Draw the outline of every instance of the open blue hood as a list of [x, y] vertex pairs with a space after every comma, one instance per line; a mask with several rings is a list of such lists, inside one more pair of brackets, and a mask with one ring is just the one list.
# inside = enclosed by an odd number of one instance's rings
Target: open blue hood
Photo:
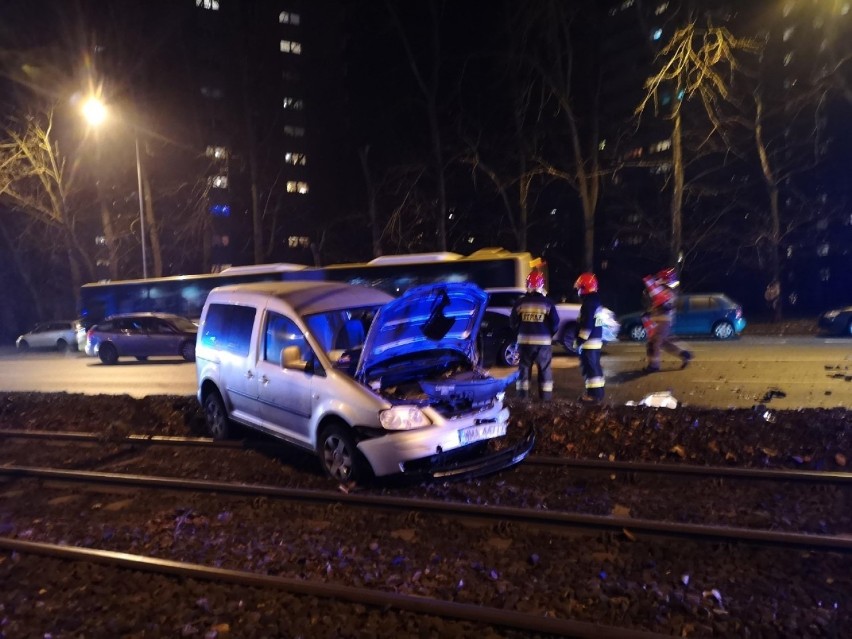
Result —
[[479, 328], [487, 303], [487, 294], [475, 285], [467, 283], [441, 283], [411, 288], [399, 298], [381, 307], [373, 321], [366, 338], [356, 374], [359, 378], [381, 363], [401, 357], [412, 357], [432, 351], [444, 350], [457, 351], [471, 361], [476, 360], [476, 340]]

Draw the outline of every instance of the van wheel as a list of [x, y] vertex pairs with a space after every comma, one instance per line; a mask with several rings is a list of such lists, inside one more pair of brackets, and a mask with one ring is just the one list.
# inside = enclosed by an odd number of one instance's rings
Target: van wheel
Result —
[[339, 482], [352, 482], [361, 483], [369, 479], [372, 474], [368, 463], [356, 446], [355, 441], [351, 434], [350, 429], [346, 426], [335, 424], [324, 429], [318, 441], [318, 452], [323, 468], [328, 475]]
[[195, 344], [192, 342], [185, 342], [180, 349], [180, 353], [184, 360], [190, 362], [195, 362]]
[[30, 346], [27, 341], [23, 340], [18, 344], [18, 350], [21, 352], [25, 352], [29, 351], [30, 347]]
[[98, 350], [99, 360], [106, 365], [112, 365], [116, 363], [118, 359], [118, 354], [116, 348], [111, 344], [107, 342], [101, 344]]
[[204, 400], [204, 413], [208, 431], [212, 438], [218, 440], [228, 439], [233, 429], [222, 399], [218, 392], [213, 391], [208, 393]]
[[61, 353], [65, 353], [69, 348], [68, 342], [64, 339], [59, 338], [57, 341], [56, 346], [56, 350]]

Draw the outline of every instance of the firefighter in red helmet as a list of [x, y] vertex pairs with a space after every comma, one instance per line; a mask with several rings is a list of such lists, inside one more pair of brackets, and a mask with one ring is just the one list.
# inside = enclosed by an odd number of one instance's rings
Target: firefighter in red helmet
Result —
[[574, 346], [579, 353], [580, 361], [580, 369], [584, 379], [585, 392], [578, 400], [583, 403], [596, 404], [603, 402], [605, 390], [605, 379], [601, 363], [601, 351], [603, 344], [603, 326], [601, 315], [603, 309], [598, 291], [598, 282], [596, 276], [592, 273], [587, 272], [580, 275], [574, 283], [574, 287], [577, 291], [581, 304], [578, 320], [578, 331]]
[[544, 401], [552, 399], [553, 388], [552, 357], [552, 339], [560, 324], [555, 304], [546, 296], [544, 276], [539, 270], [533, 269], [528, 276], [526, 283], [527, 292], [514, 303], [510, 316], [510, 325], [517, 333], [520, 358], [518, 379], [516, 385], [518, 397], [525, 399], [529, 394], [532, 365], [536, 365], [538, 376], [539, 398]]
[[665, 268], [657, 273], [643, 278], [645, 286], [644, 295], [646, 302], [646, 312], [643, 317], [643, 324], [646, 330], [646, 346], [647, 362], [644, 371], [650, 373], [660, 371], [661, 351], [665, 350], [678, 356], [681, 361], [681, 368], [685, 368], [693, 357], [691, 352], [680, 347], [671, 341], [670, 337], [674, 321], [674, 312], [676, 301], [676, 288], [679, 284], [679, 278], [676, 268]]

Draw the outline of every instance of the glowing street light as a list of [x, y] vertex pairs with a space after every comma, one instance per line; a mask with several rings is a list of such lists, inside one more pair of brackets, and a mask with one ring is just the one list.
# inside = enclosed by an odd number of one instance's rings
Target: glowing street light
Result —
[[[142, 176], [138, 135], [134, 133], [138, 188], [139, 204], [140, 235], [141, 239], [143, 274], [143, 279], [147, 279], [148, 272], [147, 265], [147, 255], [145, 229], [144, 208], [142, 188]], [[100, 126], [107, 118], [108, 112], [106, 105], [97, 97], [91, 96], [83, 103], [81, 108], [82, 114], [85, 119], [91, 126], [96, 127]]]

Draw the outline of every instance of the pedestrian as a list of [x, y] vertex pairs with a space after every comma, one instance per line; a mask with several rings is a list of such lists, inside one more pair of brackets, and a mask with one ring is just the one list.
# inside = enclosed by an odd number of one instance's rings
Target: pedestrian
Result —
[[546, 295], [544, 277], [540, 271], [533, 269], [526, 279], [527, 292], [514, 303], [510, 316], [510, 325], [516, 331], [520, 357], [519, 376], [516, 385], [517, 394], [519, 398], [525, 399], [529, 396], [532, 367], [536, 365], [539, 397], [544, 402], [552, 399], [553, 388], [552, 355], [552, 339], [558, 329], [559, 323], [558, 313], [554, 304]]
[[772, 321], [776, 322], [780, 320], [780, 298], [781, 290], [780, 283], [777, 279], [773, 279], [767, 286], [765, 290], [764, 297], [772, 314]]
[[579, 399], [580, 403], [595, 404], [603, 403], [605, 390], [605, 379], [601, 363], [601, 351], [603, 344], [603, 324], [602, 317], [603, 309], [598, 291], [598, 282], [594, 273], [587, 272], [580, 275], [574, 284], [581, 302], [578, 320], [578, 331], [574, 346], [579, 353], [580, 361], [580, 370], [584, 380], [585, 392]]
[[670, 339], [672, 329], [674, 322], [674, 312], [676, 304], [676, 288], [679, 284], [677, 272], [674, 268], [666, 268], [655, 274], [646, 276], [643, 280], [645, 287], [644, 292], [647, 306], [643, 321], [645, 326], [647, 343], [646, 347], [647, 361], [644, 371], [648, 373], [660, 371], [661, 354], [662, 350], [677, 355], [681, 361], [681, 368], [685, 368], [693, 358], [692, 353], [680, 347]]

